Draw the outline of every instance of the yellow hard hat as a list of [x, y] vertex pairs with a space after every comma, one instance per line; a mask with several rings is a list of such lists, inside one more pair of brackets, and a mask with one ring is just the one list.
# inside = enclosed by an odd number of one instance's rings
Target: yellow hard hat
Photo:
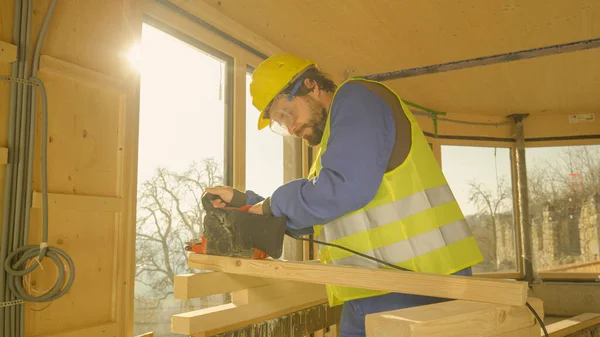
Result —
[[258, 121], [258, 129], [261, 130], [270, 124], [270, 120], [264, 117], [265, 109], [278, 94], [292, 81], [301, 73], [309, 67], [314, 65], [316, 68], [316, 63], [312, 61], [303, 59], [288, 53], [273, 55], [259, 64], [252, 74], [252, 80], [250, 84], [250, 91], [252, 98], [252, 104], [260, 113]]

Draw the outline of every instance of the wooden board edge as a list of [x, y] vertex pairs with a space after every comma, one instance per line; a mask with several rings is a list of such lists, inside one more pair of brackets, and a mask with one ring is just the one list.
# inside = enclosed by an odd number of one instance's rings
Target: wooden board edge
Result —
[[520, 306], [525, 304], [528, 294], [528, 286], [527, 282], [501, 280], [474, 277], [407, 272], [385, 269], [368, 269], [350, 266], [299, 263], [274, 260], [252, 260], [196, 254], [190, 254], [188, 261], [189, 268], [219, 271], [237, 274], [319, 284], [328, 284], [426, 296]]
[[105, 90], [114, 91], [121, 94], [125, 93], [126, 84], [123, 80], [92, 70], [83, 67], [75, 64], [46, 55], [40, 55], [40, 61], [39, 72], [66, 78], [91, 86]]
[[[116, 212], [121, 212], [123, 207], [121, 198], [115, 197], [92, 196], [49, 193], [48, 196], [48, 201], [49, 207], [57, 209], [80, 211], [93, 211]], [[42, 193], [38, 192], [33, 192], [32, 201], [32, 208], [37, 209], [41, 209], [43, 205], [42, 200]]]

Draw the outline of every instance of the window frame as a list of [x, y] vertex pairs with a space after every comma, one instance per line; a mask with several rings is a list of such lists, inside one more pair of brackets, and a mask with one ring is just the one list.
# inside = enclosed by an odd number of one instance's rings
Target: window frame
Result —
[[516, 249], [515, 253], [517, 257], [516, 262], [517, 271], [511, 272], [477, 272], [472, 274], [481, 277], [503, 279], [520, 279], [524, 278], [524, 273], [522, 253], [522, 244], [521, 227], [518, 221], [518, 198], [517, 187], [516, 166], [515, 156], [516, 152], [516, 147], [514, 143], [510, 145], [504, 142], [492, 141], [472, 140], [468, 139], [453, 139], [449, 142], [447, 139], [433, 138], [428, 141], [433, 142], [434, 148], [434, 154], [436, 154], [436, 147], [438, 148], [440, 168], [442, 165], [443, 159], [442, 150], [442, 146], [486, 147], [487, 148], [501, 148], [509, 150], [509, 157], [511, 169], [511, 173], [510, 178], [512, 190], [512, 204], [513, 224], [514, 228]]
[[[595, 139], [586, 137], [582, 138], [575, 136], [573, 137], [558, 137], [539, 140], [534, 140], [527, 143], [525, 147], [525, 158], [527, 155], [527, 149], [534, 148], [560, 147], [581, 146], [600, 145], [600, 138]], [[597, 273], [575, 272], [540, 272], [534, 268], [533, 272], [538, 276], [540, 280], [550, 282], [598, 282], [600, 277]]]
[[[520, 280], [525, 279], [524, 270], [523, 243], [522, 230], [518, 220], [519, 216], [519, 210], [518, 206], [520, 202], [517, 191], [518, 187], [516, 157], [517, 148], [515, 142], [488, 140], [481, 140], [476, 137], [471, 137], [467, 136], [463, 137], [450, 139], [442, 137], [436, 138], [432, 138], [428, 137], [428, 140], [433, 143], [435, 152], [435, 147], [444, 145], [509, 148], [511, 161], [511, 176], [513, 191], [513, 212], [515, 220], [514, 222], [518, 257], [518, 272], [510, 273], [498, 273], [494, 272], [486, 273], [475, 273], [473, 274], [480, 277], [495, 278], [506, 278]], [[526, 139], [525, 152], [525, 156], [527, 156], [527, 149], [532, 148], [563, 146], [575, 146], [600, 145], [600, 139], [590, 138], [586, 137], [582, 138], [576, 137], [559, 137], [540, 140], [536, 139], [530, 140]], [[540, 272], [535, 269], [533, 271], [540, 280], [551, 282], [597, 282], [599, 278], [598, 274], [593, 273], [571, 272]], [[443, 159], [440, 151], [439, 162], [441, 167]]]

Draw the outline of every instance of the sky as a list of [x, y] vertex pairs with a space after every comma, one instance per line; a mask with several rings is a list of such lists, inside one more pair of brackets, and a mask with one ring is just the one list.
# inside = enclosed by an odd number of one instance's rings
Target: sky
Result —
[[[138, 186], [153, 176], [159, 166], [178, 171], [185, 170], [192, 162], [212, 157], [222, 164], [224, 156], [224, 143], [225, 109], [223, 97], [225, 63], [201, 50], [182, 42], [151, 26], [144, 24], [137, 65], [141, 73], [141, 90]], [[270, 195], [283, 181], [283, 139], [268, 129], [259, 131], [256, 127], [259, 113], [251, 104], [248, 74], [246, 107], [247, 113], [247, 164], [247, 187], [264, 196]]]

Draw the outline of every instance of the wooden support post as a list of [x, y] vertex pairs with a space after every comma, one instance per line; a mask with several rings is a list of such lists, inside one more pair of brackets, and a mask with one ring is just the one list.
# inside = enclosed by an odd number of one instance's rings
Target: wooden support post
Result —
[[[470, 336], [535, 337], [539, 337], [540, 327], [533, 314], [525, 305], [517, 306], [504, 305], [467, 301], [449, 301], [440, 303], [367, 315], [365, 320], [367, 337], [435, 337]], [[527, 300], [542, 319], [544, 315], [542, 302], [534, 297]]]
[[253, 260], [197, 254], [190, 254], [188, 260], [188, 268], [218, 271], [234, 274], [320, 284], [331, 284], [393, 292], [482, 302], [520, 306], [524, 305], [527, 297], [528, 287], [527, 282], [522, 282], [471, 277], [430, 274], [381, 269], [368, 269], [349, 266], [328, 265], [313, 263], [289, 262], [274, 260]]

